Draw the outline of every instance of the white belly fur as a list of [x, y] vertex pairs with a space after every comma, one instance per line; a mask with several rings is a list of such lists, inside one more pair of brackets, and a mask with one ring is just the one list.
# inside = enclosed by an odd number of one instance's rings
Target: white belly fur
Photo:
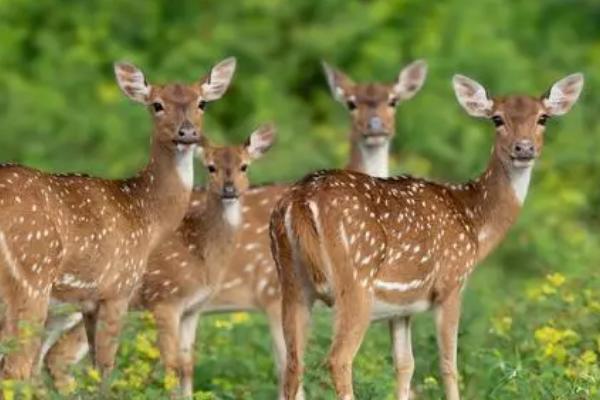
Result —
[[414, 303], [400, 304], [388, 303], [374, 298], [371, 315], [371, 320], [389, 319], [395, 317], [399, 317], [408, 316], [430, 310], [431, 304], [428, 300], [421, 300], [413, 302]]

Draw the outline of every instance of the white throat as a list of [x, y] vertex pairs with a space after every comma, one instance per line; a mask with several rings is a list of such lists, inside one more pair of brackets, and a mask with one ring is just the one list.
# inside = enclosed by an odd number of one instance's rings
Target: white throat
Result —
[[223, 215], [225, 220], [230, 226], [235, 227], [239, 226], [241, 224], [242, 216], [242, 212], [240, 203], [239, 199], [235, 199], [231, 200], [229, 199], [227, 200], [222, 200], [223, 204]]
[[387, 141], [380, 145], [370, 147], [363, 144], [359, 144], [359, 147], [362, 158], [362, 164], [364, 169], [362, 172], [371, 176], [385, 178], [389, 177], [389, 141]]
[[518, 200], [520, 205], [524, 203], [528, 190], [530, 182], [532, 169], [533, 169], [533, 163], [526, 167], [519, 168], [515, 167], [510, 169], [509, 174], [511, 185], [515, 195]]
[[193, 157], [196, 145], [177, 145], [176, 156], [176, 168], [179, 176], [182, 183], [186, 189], [191, 190], [193, 185], [194, 178], [193, 167]]

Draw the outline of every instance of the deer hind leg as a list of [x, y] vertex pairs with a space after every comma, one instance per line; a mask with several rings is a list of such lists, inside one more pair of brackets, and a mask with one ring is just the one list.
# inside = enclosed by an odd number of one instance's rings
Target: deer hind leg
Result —
[[1, 378], [22, 380], [31, 377], [41, 342], [40, 338], [47, 314], [49, 299], [49, 290], [41, 289], [26, 290], [14, 281], [10, 288], [3, 289], [3, 293], [6, 293], [5, 300], [7, 308], [6, 317], [0, 339], [16, 339], [16, 349], [6, 354], [3, 360]]
[[67, 312], [59, 310], [57, 313], [53, 309], [51, 301], [49, 313], [45, 327], [46, 334], [42, 343], [36, 364], [35, 373], [39, 374], [43, 367], [45, 358], [52, 347], [75, 326], [81, 323], [82, 319], [82, 314], [78, 312]]
[[50, 375], [52, 377], [55, 386], [59, 392], [69, 392], [75, 382], [69, 371], [72, 366], [76, 364], [87, 354], [89, 347], [84, 324], [81, 321], [60, 337], [56, 342], [49, 350], [45, 358], [45, 362]]
[[338, 295], [335, 302], [334, 331], [333, 339], [329, 357], [329, 364], [336, 393], [339, 399], [348, 400], [354, 399], [352, 383], [352, 366], [353, 360], [360, 347], [365, 334], [370, 324], [371, 304], [370, 296], [365, 288], [349, 285], [342, 294]]
[[287, 400], [296, 400], [303, 375], [303, 362], [304, 350], [307, 339], [307, 332], [310, 319], [313, 300], [304, 285], [305, 279], [301, 272], [302, 265], [294, 254], [290, 241], [286, 234], [273, 234], [274, 229], [272, 226], [272, 249], [279, 271], [282, 294], [282, 315], [283, 333], [286, 349], [285, 371], [283, 377], [283, 398]]
[[440, 366], [445, 388], [446, 400], [459, 400], [457, 361], [457, 337], [459, 324], [461, 300], [460, 291], [456, 289], [436, 310], [436, 325], [438, 344], [440, 356]]
[[[286, 344], [283, 332], [281, 302], [277, 301], [266, 308], [266, 313], [269, 325], [273, 348], [274, 358], [279, 384], [279, 390], [278, 399], [281, 400], [285, 399], [284, 392], [284, 388], [283, 384], [286, 367]], [[295, 400], [304, 400], [304, 390], [300, 384]]]
[[[178, 376], [179, 366], [179, 338], [181, 315], [175, 308], [169, 305], [159, 305], [152, 310], [156, 323], [158, 334], [158, 345], [165, 370], [165, 374], [169, 376]], [[174, 396], [176, 393], [172, 393]]]
[[414, 359], [412, 351], [410, 317], [401, 317], [390, 320], [390, 333], [392, 341], [393, 353], [397, 384], [397, 400], [409, 400], [411, 397], [411, 380], [414, 370]]
[[99, 303], [95, 332], [95, 362], [96, 366], [100, 371], [103, 379], [101, 391], [106, 391], [108, 388], [108, 379], [111, 372], [114, 367], [116, 353], [118, 348], [118, 342], [121, 331], [123, 320], [128, 308], [128, 299], [124, 299], [108, 300], [104, 300]]
[[181, 321], [179, 336], [180, 340], [179, 347], [180, 384], [183, 395], [186, 398], [192, 398], [193, 394], [194, 351], [194, 345], [196, 337], [196, 333], [198, 324], [199, 312], [194, 312], [183, 317]]

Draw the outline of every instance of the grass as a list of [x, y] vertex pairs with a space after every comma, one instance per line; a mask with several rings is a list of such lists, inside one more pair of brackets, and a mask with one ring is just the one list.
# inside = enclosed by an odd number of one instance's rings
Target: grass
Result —
[[[508, 291], [504, 283], [493, 279], [493, 272], [480, 273], [465, 294], [464, 309], [459, 338], [459, 363], [461, 392], [464, 399], [600, 399], [600, 369], [598, 359], [600, 352], [600, 294], [596, 289], [600, 283], [599, 275], [578, 278], [552, 274]], [[266, 320], [262, 315], [238, 313], [207, 316], [200, 322], [195, 373], [195, 399], [274, 399], [277, 393], [277, 382]], [[132, 314], [129, 319], [119, 353], [118, 368], [112, 383], [112, 398], [120, 399], [168, 398], [168, 389], [176, 384], [171, 377], [165, 378], [154, 343], [156, 336], [151, 318], [144, 314]], [[354, 379], [357, 399], [394, 399], [394, 378], [387, 323], [374, 323], [370, 329], [354, 364]], [[413, 386], [420, 399], [443, 399], [443, 389], [440, 383], [436, 342], [431, 314], [416, 316], [413, 326], [413, 339], [416, 364]], [[334, 399], [328, 372], [324, 364], [330, 340], [331, 312], [323, 307], [318, 307], [314, 315], [306, 362], [305, 388], [309, 399]], [[52, 390], [47, 380], [32, 385], [4, 381], [1, 386], [6, 400], [11, 400], [10, 394], [20, 393], [16, 398], [65, 398]], [[70, 398], [96, 398], [98, 374], [85, 364], [76, 368], [77, 383]]]

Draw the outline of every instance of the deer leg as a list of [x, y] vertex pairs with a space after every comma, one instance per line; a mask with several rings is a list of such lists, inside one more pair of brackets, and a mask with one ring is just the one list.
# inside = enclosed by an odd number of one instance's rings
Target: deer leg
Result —
[[155, 318], [158, 332], [158, 345], [160, 352], [162, 361], [164, 365], [166, 375], [178, 376], [179, 342], [179, 335], [181, 315], [174, 307], [167, 305], [159, 305], [152, 311]]
[[414, 360], [412, 350], [410, 317], [401, 317], [390, 320], [389, 325], [392, 342], [397, 384], [397, 400], [409, 400], [411, 395], [410, 386], [411, 380], [414, 370]]
[[329, 364], [335, 389], [339, 399], [348, 400], [354, 399], [352, 383], [352, 363], [355, 356], [359, 349], [365, 334], [370, 324], [370, 307], [371, 303], [366, 294], [355, 287], [350, 287], [344, 292], [343, 297], [336, 298], [335, 307], [334, 334], [329, 357]]
[[54, 345], [49, 350], [45, 359], [45, 363], [52, 378], [55, 386], [59, 392], [67, 392], [74, 386], [74, 379], [69, 373], [69, 368], [77, 363], [87, 354], [89, 347], [83, 322], [81, 322], [61, 336]]
[[[273, 347], [274, 358], [279, 384], [279, 390], [278, 399], [282, 400], [285, 398], [283, 385], [286, 361], [286, 344], [283, 332], [281, 304], [280, 302], [276, 302], [266, 309], [266, 313], [269, 325]], [[295, 400], [304, 400], [304, 390], [300, 384]]]
[[179, 349], [180, 383], [184, 398], [192, 398], [193, 394], [193, 382], [194, 360], [194, 345], [196, 337], [196, 332], [198, 324], [199, 312], [194, 312], [183, 317], [180, 328], [179, 336], [180, 340]]
[[84, 327], [88, 343], [89, 350], [89, 354], [91, 361], [92, 365], [96, 365], [96, 325], [98, 317], [98, 309], [88, 310], [82, 313], [83, 317]]
[[460, 315], [460, 310], [461, 302], [460, 291], [456, 289], [436, 310], [436, 324], [438, 344], [440, 356], [440, 367], [443, 378], [446, 396], [446, 400], [459, 400], [457, 361], [457, 339]]
[[15, 284], [12, 288], [11, 293], [5, 297], [7, 311], [1, 338], [15, 338], [17, 342], [17, 349], [5, 355], [3, 362], [1, 377], [5, 379], [15, 379], [19, 380], [28, 379], [32, 374], [41, 342], [40, 337], [47, 315], [49, 300], [49, 291], [42, 289], [28, 291]]
[[52, 310], [51, 310], [45, 326], [46, 334], [39, 352], [35, 370], [35, 374], [39, 374], [43, 367], [45, 358], [52, 347], [75, 326], [79, 324], [82, 320], [82, 314], [78, 312], [61, 313], [52, 315]]
[[100, 371], [102, 376], [102, 391], [105, 392], [108, 388], [108, 379], [111, 372], [114, 367], [116, 353], [118, 348], [118, 342], [123, 322], [123, 318], [127, 311], [128, 307], [128, 298], [123, 299], [109, 300], [103, 300], [99, 305], [96, 326], [95, 342], [96, 358], [96, 365]]

